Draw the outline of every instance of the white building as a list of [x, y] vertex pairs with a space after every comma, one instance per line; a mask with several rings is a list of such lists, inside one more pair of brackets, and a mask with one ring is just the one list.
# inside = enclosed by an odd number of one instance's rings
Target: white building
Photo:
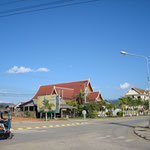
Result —
[[137, 88], [132, 87], [132, 88], [129, 89], [125, 94], [126, 98], [128, 95], [130, 97], [139, 99], [140, 98], [143, 100], [148, 100], [148, 90], [145, 90]]

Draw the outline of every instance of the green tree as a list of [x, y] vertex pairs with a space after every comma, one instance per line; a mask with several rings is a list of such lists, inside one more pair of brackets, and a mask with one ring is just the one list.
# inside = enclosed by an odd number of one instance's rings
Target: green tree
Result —
[[2, 105], [0, 105], [0, 108], [5, 107]]
[[49, 100], [45, 100], [47, 99], [43, 100], [43, 105], [40, 110], [40, 111], [45, 113], [45, 118], [47, 122], [47, 113], [53, 109], [51, 108], [55, 105], [51, 103], [50, 104]]
[[84, 104], [84, 93], [82, 89], [80, 89], [80, 94], [77, 96], [76, 101], [78, 104]]
[[148, 100], [144, 100], [143, 103], [144, 109], [147, 110], [149, 109], [149, 101]]

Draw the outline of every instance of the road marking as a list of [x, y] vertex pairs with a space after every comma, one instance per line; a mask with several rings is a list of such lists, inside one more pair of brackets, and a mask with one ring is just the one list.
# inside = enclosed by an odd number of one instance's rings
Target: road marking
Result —
[[125, 140], [125, 142], [131, 142], [135, 140], [132, 139], [129, 139]]
[[47, 128], [60, 127], [73, 126], [80, 125], [89, 124], [86, 122], [82, 122], [80, 123], [74, 123], [64, 124], [60, 125], [62, 124], [58, 125], [53, 125], [39, 126], [26, 127], [20, 128], [12, 128], [9, 130], [14, 131], [23, 130], [34, 129]]
[[99, 139], [103, 139], [111, 137], [111, 135], [107, 135], [105, 136], [96, 138]]
[[56, 125], [56, 127], [60, 127], [60, 125]]
[[41, 127], [36, 127], [34, 128], [39, 129]]
[[122, 136], [120, 136], [118, 137], [113, 139], [124, 139], [126, 137]]

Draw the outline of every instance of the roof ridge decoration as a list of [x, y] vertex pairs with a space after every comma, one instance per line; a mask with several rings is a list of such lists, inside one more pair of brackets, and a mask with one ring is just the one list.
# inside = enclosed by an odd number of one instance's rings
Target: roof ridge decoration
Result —
[[39, 87], [45, 86], [47, 86], [52, 85], [50, 86], [54, 85], [57, 86], [59, 84], [59, 85], [62, 84], [74, 83], [79, 82], [88, 82], [90, 80], [82, 80], [78, 81], [68, 82], [63, 83], [50, 84], [46, 85], [42, 85]]

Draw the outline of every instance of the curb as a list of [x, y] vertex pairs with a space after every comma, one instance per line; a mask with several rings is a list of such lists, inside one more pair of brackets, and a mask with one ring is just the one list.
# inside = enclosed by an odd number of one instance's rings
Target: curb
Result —
[[25, 130], [36, 129], [47, 128], [60, 127], [74, 126], [80, 125], [89, 124], [87, 122], [83, 122], [81, 123], [72, 123], [64, 124], [56, 125], [52, 125], [38, 126], [27, 127], [17, 128], [11, 128], [10, 131], [14, 131]]
[[141, 138], [145, 139], [146, 140], [150, 141], [150, 137], [144, 136], [140, 134], [137, 132], [136, 131], [136, 126], [134, 129], [134, 134], [135, 134]]

